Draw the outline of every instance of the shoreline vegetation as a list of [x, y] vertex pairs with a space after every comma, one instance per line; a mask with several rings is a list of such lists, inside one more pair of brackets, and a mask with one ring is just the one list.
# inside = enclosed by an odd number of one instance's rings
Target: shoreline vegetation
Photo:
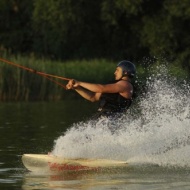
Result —
[[[4, 102], [11, 101], [57, 101], [61, 100], [65, 98], [76, 98], [75, 93], [71, 91], [66, 91], [65, 89], [49, 80], [43, 77], [22, 69], [13, 66], [8, 64], [1, 61], [0, 64], [0, 101]], [[40, 59], [33, 56], [27, 57], [19, 55], [15, 56], [11, 55], [6, 55], [2, 57], [2, 58], [23, 66], [42, 72], [63, 77], [76, 79], [94, 83], [105, 83], [114, 80], [114, 73], [117, 62], [112, 60], [112, 61], [105, 59], [78, 60], [62, 61], [54, 61], [47, 59]], [[145, 64], [139, 63], [135, 63], [137, 67], [137, 78], [134, 82], [138, 80], [143, 87], [147, 79], [146, 78], [151, 70], [153, 71], [155, 66], [160, 65], [159, 61], [155, 62], [150, 70]], [[169, 70], [171, 74], [183, 80], [187, 77], [187, 71], [184, 70], [175, 66], [175, 64], [168, 64]], [[58, 80], [56, 78], [56, 81], [66, 84], [68, 81]]]

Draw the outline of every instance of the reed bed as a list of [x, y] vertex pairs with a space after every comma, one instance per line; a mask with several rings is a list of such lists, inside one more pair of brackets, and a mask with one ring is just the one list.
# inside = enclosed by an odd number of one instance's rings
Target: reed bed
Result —
[[[0, 101], [36, 101], [55, 100], [59, 100], [63, 99], [67, 97], [72, 97], [77, 98], [76, 94], [71, 91], [67, 91], [62, 87], [47, 79], [43, 77], [22, 69], [16, 67], [0, 61]], [[39, 71], [50, 74], [64, 77], [69, 78], [95, 83], [106, 83], [115, 79], [113, 74], [117, 63], [113, 61], [111, 61], [104, 59], [80, 60], [66, 61], [53, 61], [46, 59], [38, 59], [33, 56], [27, 57], [22, 56], [18, 55], [16, 56], [4, 54], [2, 57], [3, 58], [20, 65]], [[137, 91], [142, 89], [146, 82], [148, 75], [162, 63], [157, 62], [150, 68], [145, 67], [140, 63], [137, 64], [137, 76], [135, 80], [139, 82], [136, 83]], [[182, 80], [189, 78], [188, 72], [180, 68], [175, 64], [169, 64], [167, 67], [170, 74], [174, 75]], [[68, 81], [59, 80], [55, 80], [62, 83], [65, 85]]]
[[[43, 77], [22, 69], [13, 66], [3, 62], [0, 62], [0, 101], [15, 101], [46, 100], [60, 100], [64, 98], [68, 94], [65, 89]], [[51, 74], [68, 78], [74, 78], [80, 80], [92, 82], [106, 82], [112, 79], [115, 67], [115, 63], [102, 59], [86, 60], [76, 61], [78, 60], [70, 61], [52, 61], [44, 59], [37, 59], [33, 57], [13, 56], [5, 56], [4, 58], [10, 61], [23, 66], [39, 71]], [[56, 79], [56, 81], [66, 84], [67, 81], [60, 80]]]

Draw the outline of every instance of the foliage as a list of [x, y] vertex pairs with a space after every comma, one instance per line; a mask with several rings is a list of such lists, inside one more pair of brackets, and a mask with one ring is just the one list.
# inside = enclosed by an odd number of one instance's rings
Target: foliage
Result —
[[186, 0], [181, 2], [175, 0], [171, 2], [170, 0], [162, 1], [162, 6], [157, 8], [157, 10], [152, 16], [145, 14], [143, 21], [144, 26], [141, 35], [141, 41], [143, 45], [149, 47], [149, 51], [151, 55], [159, 55], [164, 53], [164, 56], [171, 58], [170, 59], [178, 61], [181, 65], [190, 68], [189, 56], [187, 52], [189, 52], [190, 40], [189, 34], [190, 28], [190, 1]]
[[30, 55], [31, 53], [41, 57], [45, 57], [57, 60], [63, 60], [105, 58], [118, 60], [127, 59], [137, 62], [145, 57], [151, 57], [163, 55], [164, 57], [169, 59], [171, 63], [176, 62], [181, 66], [190, 70], [190, 58], [189, 54], [190, 40], [189, 34], [190, 28], [190, 0], [185, 0], [181, 1], [175, 0], [119, 0], [110, 1], [110, 0], [54, 0], [35, 0], [31, 1], [25, 0], [20, 1], [10, 0], [2, 0], [0, 3], [0, 52], [5, 50], [14, 53], [25, 54]]
[[[45, 78], [35, 74], [10, 65], [0, 61], [0, 101], [17, 101], [22, 100], [26, 101], [37, 100], [61, 100], [67, 96], [72, 97], [77, 94], [71, 91], [67, 92], [64, 88]], [[21, 55], [14, 56], [4, 55], [5, 58], [17, 64], [33, 69], [37, 71], [43, 72], [54, 75], [69, 78], [73, 78], [78, 80], [90, 82], [95, 83], [108, 83], [114, 80], [114, 73], [116, 65], [115, 61], [111, 61], [106, 59], [101, 59], [60, 61], [52, 61], [48, 59], [38, 59], [33, 56], [29, 57], [19, 56]], [[133, 81], [132, 81], [135, 87], [136, 94], [141, 93], [148, 78], [159, 65], [167, 65], [168, 71], [174, 76], [181, 80], [186, 80], [188, 73], [183, 69], [179, 69], [177, 61], [170, 66], [166, 60], [160, 58], [156, 60], [144, 60], [145, 65], [137, 64], [137, 75]], [[56, 81], [65, 85], [67, 81], [55, 79]], [[149, 63], [147, 62], [151, 63], [149, 67], [144, 67]], [[154, 63], [152, 67], [153, 61]]]
[[[66, 96], [66, 90], [58, 85], [47, 79], [43, 77], [39, 76], [34, 73], [29, 72], [16, 67], [14, 67], [1, 61], [0, 64], [0, 101], [15, 101], [22, 100], [26, 101], [33, 100], [59, 100]], [[58, 76], [61, 76], [69, 78], [73, 78], [85, 81], [95, 82], [99, 82], [103, 83], [108, 81], [113, 80], [115, 65], [111, 62], [103, 59], [101, 60], [94, 59], [94, 60], [68, 61], [62, 62], [56, 61], [52, 61], [45, 59], [37, 59], [31, 56], [30, 58], [17, 55], [15, 58], [15, 56], [7, 57], [7, 59], [17, 64], [39, 71], [47, 73]], [[58, 80], [55, 79], [56, 81], [65, 85], [68, 81]]]
[[31, 52], [32, 34], [31, 22], [33, 6], [32, 1], [22, 0], [23, 1], [8, 0], [10, 1], [5, 0], [1, 0], [3, 1], [0, 1], [0, 47], [5, 47], [6, 49], [10, 49], [14, 52], [26, 52], [24, 51]]

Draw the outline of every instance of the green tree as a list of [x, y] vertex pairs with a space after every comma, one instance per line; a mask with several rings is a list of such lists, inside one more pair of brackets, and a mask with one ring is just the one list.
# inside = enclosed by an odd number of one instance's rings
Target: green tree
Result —
[[31, 36], [32, 38], [31, 25], [31, 15], [33, 6], [32, 5], [32, 1], [24, 0], [20, 1], [12, 0], [1, 0], [0, 3], [0, 46], [2, 46], [6, 48], [11, 50], [16, 53], [20, 51], [23, 52], [32, 50], [31, 49], [31, 45], [32, 41]]
[[95, 42], [99, 38], [98, 34], [101, 34], [98, 26], [100, 22], [98, 15], [99, 15], [99, 1], [95, 1], [77, 0], [79, 1], [71, 0], [56, 0], [58, 1], [50, 0], [35, 0], [33, 17], [35, 34], [35, 50], [40, 51], [45, 54], [50, 56], [62, 58], [75, 57], [81, 57], [86, 55], [88, 58], [88, 54], [92, 55], [95, 50], [93, 42]]
[[138, 17], [140, 12], [142, 12], [141, 8], [142, 0], [133, 1], [131, 0], [116, 0], [118, 1], [102, 0], [93, 1], [85, 0], [57, 0], [56, 2], [53, 0], [35, 0], [33, 17], [35, 34], [35, 51], [48, 55], [51, 57], [62, 58], [83, 58], [104, 57], [121, 59], [134, 57], [136, 58], [143, 54], [143, 52], [139, 43], [139, 21]]
[[189, 34], [190, 30], [190, 1], [186, 0], [182, 1], [174, 0], [165, 0], [157, 7], [157, 11], [152, 13], [151, 15], [149, 11], [144, 13], [143, 22], [144, 26], [141, 35], [141, 43], [149, 49], [150, 55], [154, 56], [164, 54], [168, 56], [174, 60], [178, 61], [180, 65], [186, 66], [190, 69], [189, 55], [190, 45], [190, 38]]
[[106, 46], [107, 52], [108, 50], [107, 55], [115, 55], [114, 57], [118, 59], [125, 58], [137, 59], [137, 56], [141, 56], [140, 46], [139, 41], [139, 29], [140, 20], [138, 17], [142, 10], [141, 8], [142, 0], [135, 0], [137, 1], [129, 0], [118, 0], [116, 1], [104, 0], [102, 1], [101, 12], [101, 18], [104, 22], [104, 26], [103, 30], [105, 34]]
[[179, 65], [190, 68], [189, 58], [190, 42], [189, 32], [190, 30], [190, 0], [185, 0], [181, 1], [177, 0], [101, 0], [36, 0], [31, 1], [25, 0], [0, 0], [0, 47], [11, 49], [13, 53], [28, 53], [33, 52], [40, 55], [52, 58], [61, 59], [98, 58], [96, 57], [106, 58], [119, 59], [141, 60], [143, 56], [158, 56], [163, 54], [177, 61]]

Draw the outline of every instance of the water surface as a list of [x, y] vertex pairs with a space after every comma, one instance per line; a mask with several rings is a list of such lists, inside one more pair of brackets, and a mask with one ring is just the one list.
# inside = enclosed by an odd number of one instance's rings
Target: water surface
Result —
[[[0, 189], [21, 189], [26, 190], [43, 189], [47, 190], [70, 189], [126, 189], [135, 190], [160, 189], [183, 190], [190, 189], [190, 132], [189, 128], [190, 124], [190, 91], [189, 85], [176, 86], [175, 80], [167, 80], [163, 77], [150, 79], [147, 83], [148, 86], [146, 96], [142, 96], [127, 113], [118, 118], [113, 119], [107, 118], [101, 118], [94, 120], [90, 117], [96, 109], [96, 105], [82, 100], [67, 100], [59, 102], [1, 103], [0, 108]], [[123, 160], [128, 161], [128, 167], [110, 170], [96, 171], [65, 172], [61, 174], [51, 173], [32, 173], [27, 171], [21, 163], [21, 155], [25, 153], [46, 153], [50, 152], [54, 155], [75, 158], [101, 158]]]

